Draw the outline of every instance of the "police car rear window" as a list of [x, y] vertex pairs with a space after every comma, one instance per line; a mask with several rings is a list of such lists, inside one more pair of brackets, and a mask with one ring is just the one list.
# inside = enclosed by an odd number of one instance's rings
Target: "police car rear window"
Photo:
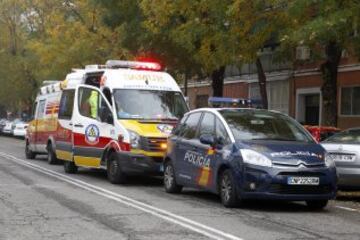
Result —
[[269, 140], [288, 141], [309, 142], [313, 142], [313, 140], [306, 132], [300, 124], [296, 123], [296, 121], [282, 114], [259, 110], [240, 109], [238, 110], [221, 110], [219, 111], [225, 119], [233, 134], [236, 140]]

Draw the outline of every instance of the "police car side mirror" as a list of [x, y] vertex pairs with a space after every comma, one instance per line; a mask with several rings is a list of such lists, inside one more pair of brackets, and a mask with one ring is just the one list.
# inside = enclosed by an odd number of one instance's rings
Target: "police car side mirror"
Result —
[[215, 144], [215, 140], [214, 136], [213, 136], [209, 134], [204, 134], [200, 136], [200, 141], [202, 144], [207, 145], [214, 146]]

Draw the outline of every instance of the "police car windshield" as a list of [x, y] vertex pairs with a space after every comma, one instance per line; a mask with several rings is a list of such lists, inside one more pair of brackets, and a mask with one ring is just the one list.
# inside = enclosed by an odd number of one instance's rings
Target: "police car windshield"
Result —
[[114, 96], [118, 118], [121, 119], [126, 119], [163, 120], [176, 120], [182, 117], [188, 110], [188, 108], [181, 93], [179, 92], [168, 91], [148, 90], [126, 89], [115, 89], [114, 92]]
[[305, 131], [302, 126], [292, 119], [282, 114], [262, 110], [240, 109], [236, 109], [232, 110], [220, 110], [220, 112], [228, 124], [236, 140], [267, 140], [288, 141], [309, 142], [313, 142], [313, 140]]

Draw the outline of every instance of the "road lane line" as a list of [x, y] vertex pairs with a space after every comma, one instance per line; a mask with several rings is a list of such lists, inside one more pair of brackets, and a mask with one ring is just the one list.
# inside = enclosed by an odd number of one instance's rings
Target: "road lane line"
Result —
[[344, 210], [351, 211], [352, 212], [356, 212], [360, 213], [360, 210], [358, 209], [351, 208], [342, 206], [335, 205], [334, 207]]
[[218, 240], [226, 239], [237, 240], [242, 240], [241, 238], [214, 228], [208, 226], [184, 217], [159, 208], [141, 202], [137, 200], [131, 198], [82, 181], [54, 171], [29, 162], [25, 160], [16, 157], [0, 151], [0, 156], [20, 165], [24, 166], [71, 184], [88, 191], [107, 198], [150, 214], [188, 229], [210, 238]]

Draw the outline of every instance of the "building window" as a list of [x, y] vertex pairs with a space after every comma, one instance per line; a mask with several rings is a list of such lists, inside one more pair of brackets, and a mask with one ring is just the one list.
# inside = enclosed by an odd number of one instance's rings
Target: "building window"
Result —
[[341, 115], [360, 115], [360, 86], [356, 86], [358, 87], [345, 87], [341, 88]]
[[197, 95], [196, 98], [196, 108], [198, 108], [207, 107], [208, 105], [208, 103], [209, 95]]
[[[281, 80], [282, 81], [269, 81], [265, 84], [267, 84], [267, 88], [268, 106], [270, 110], [274, 110], [282, 112], [286, 114], [288, 114], [289, 110], [289, 83], [286, 79], [285, 81]], [[258, 82], [254, 82], [256, 83], [251, 83], [249, 86], [249, 98], [252, 99], [256, 99], [261, 100], [260, 92], [258, 84]]]

